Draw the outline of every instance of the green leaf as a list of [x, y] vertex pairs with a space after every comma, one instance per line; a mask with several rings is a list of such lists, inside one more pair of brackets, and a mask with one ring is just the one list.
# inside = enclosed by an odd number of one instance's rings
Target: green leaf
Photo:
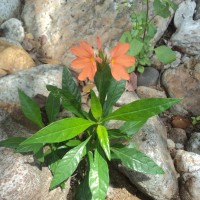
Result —
[[77, 101], [75, 102], [81, 106], [81, 96], [80, 91], [77, 85], [72, 77], [72, 75], [67, 67], [63, 67], [62, 84], [62, 90], [64, 91], [65, 95], [69, 97], [69, 99], [73, 99]]
[[81, 140], [70, 140], [65, 144], [70, 147], [79, 146], [77, 145], [81, 144]]
[[96, 86], [99, 93], [99, 96], [102, 107], [103, 107], [105, 100], [108, 90], [110, 84], [111, 76], [112, 78], [110, 68], [107, 64], [103, 69], [98, 70], [95, 75], [94, 80]]
[[154, 49], [155, 51], [156, 56], [160, 62], [164, 63], [165, 64], [171, 63], [172, 62], [176, 60], [176, 55], [174, 51], [173, 51], [169, 48], [163, 45], [163, 46], [158, 47]]
[[102, 155], [102, 151], [101, 153], [99, 148], [95, 150], [94, 155], [94, 160], [90, 159], [91, 164], [90, 162], [91, 167], [89, 173], [89, 185], [92, 195], [92, 199], [95, 200], [105, 200], [109, 183], [109, 173], [108, 166], [106, 161]]
[[121, 43], [130, 43], [132, 39], [131, 33], [128, 31], [126, 32], [124, 32], [121, 37], [120, 40]]
[[45, 127], [44, 126], [44, 123], [43, 125], [40, 109], [37, 103], [23, 92], [22, 90], [18, 89], [19, 98], [20, 100], [21, 108], [25, 116], [30, 120], [41, 128]]
[[51, 170], [53, 175], [55, 174], [55, 171], [60, 160], [61, 160], [59, 156], [57, 155], [56, 151], [51, 151], [50, 156], [49, 154], [47, 158], [48, 165], [50, 169]]
[[47, 99], [45, 106], [45, 108], [49, 122], [50, 123], [54, 121], [55, 121], [56, 117], [59, 112], [60, 108], [60, 98], [56, 96], [55, 97], [51, 91]]
[[5, 140], [1, 141], [0, 142], [0, 147], [3, 147], [16, 149], [19, 145], [21, 143], [27, 139], [28, 138], [18, 137], [12, 137]]
[[130, 169], [143, 173], [148, 174], [163, 174], [164, 172], [161, 167], [160, 167], [150, 158], [143, 153], [135, 149], [131, 148], [120, 148], [122, 149], [115, 148], [111, 148], [111, 150], [114, 154], [112, 158], [113, 159], [121, 160], [122, 164]]
[[52, 180], [50, 187], [51, 190], [60, 184], [64, 181], [68, 179], [68, 177], [72, 175], [76, 169], [78, 165], [82, 158], [85, 147], [87, 143], [90, 139], [89, 137], [88, 139], [83, 142], [78, 146], [74, 148], [67, 152], [64, 156], [59, 162], [55, 170], [53, 179]]
[[108, 131], [107, 129], [108, 135], [110, 140], [115, 139], [123, 139], [121, 138], [126, 139], [128, 140], [132, 138], [130, 137], [126, 134], [118, 129], [109, 129]]
[[133, 38], [130, 44], [130, 48], [128, 52], [129, 55], [133, 56], [137, 56], [141, 51], [143, 47], [143, 43], [140, 41], [134, 38], [134, 40]]
[[44, 128], [40, 130], [32, 136], [20, 144], [21, 145], [37, 143], [55, 143], [65, 141], [70, 139], [76, 136], [84, 131], [89, 127], [95, 124], [95, 122], [94, 122], [80, 118], [67, 118], [52, 123]]
[[117, 81], [116, 80], [112, 78], [110, 83], [107, 95], [107, 99], [104, 105], [104, 110], [103, 108], [104, 112], [103, 111], [104, 115], [104, 116], [108, 115], [111, 110], [112, 112], [112, 108], [113, 106], [121, 96], [123, 93], [125, 89], [126, 82], [125, 80]]
[[109, 115], [105, 118], [102, 120], [105, 121], [113, 119], [115, 120], [132, 121], [139, 121], [147, 119], [164, 111], [180, 101], [180, 99], [174, 98], [148, 98], [144, 99], [138, 100], [123, 106]]
[[97, 129], [97, 133], [100, 144], [106, 155], [109, 160], [110, 160], [110, 147], [108, 135], [107, 130], [104, 126], [100, 125], [98, 125]]
[[33, 150], [35, 158], [40, 162], [44, 162], [44, 157], [43, 148], [43, 144], [38, 144], [36, 145], [35, 143], [35, 146]]
[[102, 115], [102, 107], [100, 101], [96, 95], [93, 90], [90, 91], [91, 97], [91, 110], [92, 114], [95, 119], [99, 119]]
[[21, 143], [20, 144], [16, 150], [16, 152], [21, 153], [33, 152], [37, 152], [39, 148], [40, 148], [44, 145], [40, 143], [31, 144], [27, 144], [23, 145], [23, 142]]
[[138, 66], [137, 70], [139, 71], [137, 72], [143, 73], [144, 71], [144, 67], [142, 66]]
[[130, 121], [126, 122], [120, 127], [120, 131], [127, 134], [128, 135], [133, 135], [139, 131], [143, 126], [146, 122], [148, 120], [144, 119], [146, 120], [136, 121]]
[[164, 18], [166, 18], [170, 16], [171, 14], [170, 9], [169, 11], [169, 6], [168, 4], [164, 4], [159, 0], [154, 0], [153, 5], [155, 14], [160, 16]]
[[65, 90], [55, 87], [57, 86], [48, 85], [46, 86], [48, 91], [52, 92], [53, 95], [58, 98], [62, 98], [62, 104], [65, 109], [73, 113], [77, 116], [79, 117], [83, 117], [82, 111], [81, 108], [81, 104], [74, 98], [77, 98]]

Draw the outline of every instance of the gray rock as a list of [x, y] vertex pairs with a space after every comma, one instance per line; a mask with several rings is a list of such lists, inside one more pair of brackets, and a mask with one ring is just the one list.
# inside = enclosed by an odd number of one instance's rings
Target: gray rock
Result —
[[15, 17], [19, 17], [20, 13], [21, 5], [21, 0], [14, 0], [10, 1], [6, 0], [1, 0], [0, 3], [0, 24], [6, 20], [8, 20], [10, 18]]
[[176, 169], [180, 174], [180, 196], [182, 200], [199, 200], [200, 192], [200, 155], [191, 152], [187, 152], [182, 150], [178, 150], [175, 157], [174, 161], [176, 168]]
[[200, 19], [200, 1], [199, 0], [195, 0], [196, 4], [196, 10], [195, 8], [196, 11], [194, 15], [194, 20], [196, 20]]
[[[41, 167], [34, 159], [32, 155], [23, 155], [15, 152], [11, 149], [1, 147], [0, 150], [0, 199], [7, 200], [32, 200], [36, 199], [41, 200], [52, 200], [57, 199], [62, 200], [66, 200], [66, 197], [69, 191], [69, 181], [67, 181], [65, 189], [61, 191], [61, 189], [57, 188], [49, 192], [49, 188], [52, 177], [51, 173], [47, 167]], [[0, 140], [3, 140], [13, 136], [17, 137], [26, 137], [31, 135], [29, 134], [34, 132], [28, 129], [17, 123], [12, 119], [8, 113], [0, 109]]]
[[187, 143], [186, 150], [190, 152], [193, 152], [200, 155], [200, 132], [196, 132], [192, 134], [188, 142]]
[[158, 117], [151, 117], [139, 133], [136, 134], [133, 140], [139, 147], [139, 149], [153, 159], [158, 165], [162, 167], [165, 172], [165, 175], [154, 175], [142, 174], [126, 168], [121, 166], [121, 171], [128, 177], [131, 182], [135, 185], [143, 192], [154, 199], [159, 200], [170, 200], [178, 197], [178, 184], [176, 174], [174, 167], [173, 162], [170, 156], [170, 154], [167, 148], [167, 140], [166, 136], [167, 134], [165, 126], [161, 122]]
[[52, 65], [48, 64], [46, 65], [42, 65], [26, 70], [10, 75], [3, 77], [0, 80], [0, 101], [7, 102], [19, 102], [18, 95], [18, 88], [22, 89], [25, 93], [31, 97], [35, 96], [37, 94], [41, 94], [45, 96], [49, 95], [48, 94], [46, 87], [47, 84], [51, 84], [60, 87], [61, 85], [62, 73], [62, 69], [63, 69], [61, 65]]
[[0, 37], [0, 42], [2, 40], [7, 42], [11, 44], [13, 44], [17, 46], [22, 48], [22, 45], [18, 42], [14, 40], [4, 37]]
[[172, 35], [171, 40], [173, 46], [177, 46], [183, 52], [187, 53], [191, 55], [199, 55], [200, 49], [200, 41], [199, 37], [200, 31], [200, 22], [199, 20], [195, 21], [194, 22], [193, 17], [195, 10], [196, 5], [195, 1], [191, 0], [186, 0], [181, 3], [175, 14], [174, 21], [174, 23], [177, 28], [176, 32]]
[[138, 86], [136, 90], [137, 94], [140, 98], [167, 98], [167, 97], [164, 91], [160, 91], [149, 87], [143, 86]]
[[0, 27], [4, 32], [5, 37], [16, 41], [21, 43], [24, 39], [25, 34], [24, 33], [24, 29], [22, 25], [22, 22], [19, 20], [15, 18], [12, 18], [8, 20], [3, 23]]
[[187, 135], [185, 131], [186, 130], [184, 130], [180, 128], [172, 128], [170, 131], [169, 135], [168, 133], [169, 138], [173, 140], [175, 143], [179, 143], [183, 145], [185, 145], [186, 142], [188, 138], [187, 139]]
[[120, 97], [116, 103], [116, 106], [120, 107], [121, 106], [125, 105], [139, 99], [136, 93], [134, 92], [124, 92], [121, 97]]
[[142, 73], [138, 73], [137, 76], [137, 82], [138, 86], [153, 86], [157, 85], [158, 80], [159, 76], [159, 74], [158, 70], [154, 69], [156, 68], [150, 67], [146, 67], [144, 71], [144, 73], [140, 74]]
[[182, 98], [181, 102], [172, 107], [176, 110], [174, 111], [180, 114], [186, 114], [189, 112], [193, 115], [197, 116], [200, 115], [200, 107], [196, 105], [200, 102], [200, 71], [195, 69], [195, 65], [200, 62], [199, 60], [194, 60], [193, 59], [189, 63], [178, 66], [176, 69], [169, 69], [164, 72], [162, 78], [162, 82], [166, 90], [170, 97], [174, 98]]

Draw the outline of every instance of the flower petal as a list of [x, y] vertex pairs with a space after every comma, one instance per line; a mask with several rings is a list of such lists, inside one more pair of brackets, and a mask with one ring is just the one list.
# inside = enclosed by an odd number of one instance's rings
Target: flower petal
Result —
[[111, 72], [113, 77], [118, 81], [122, 79], [129, 80], [130, 78], [129, 74], [127, 72], [123, 67], [118, 67], [120, 66], [113, 65], [111, 68]]
[[78, 77], [78, 79], [82, 81], [86, 79], [87, 78], [89, 78], [89, 80], [93, 80], [94, 78], [95, 72], [96, 74], [96, 69], [93, 67], [85, 67], [81, 72]]
[[90, 44], [85, 41], [84, 41], [80, 43], [81, 48], [82, 48], [87, 52], [89, 57], [94, 57], [94, 53], [93, 48], [89, 45]]
[[120, 65], [124, 67], [129, 67], [133, 65], [134, 63], [135, 65], [135, 57], [126, 55], [121, 55], [121, 56], [114, 58], [113, 57], [113, 62], [116, 64]]
[[96, 41], [97, 39], [97, 44], [98, 50], [102, 50], [102, 46], [101, 41], [99, 36], [97, 36]]
[[130, 45], [127, 43], [123, 43], [123, 44], [119, 42], [118, 43], [112, 50], [111, 53], [111, 57], [114, 57], [122, 55], [126, 53], [127, 53], [128, 49], [129, 51]]
[[91, 59], [87, 58], [77, 58], [75, 59], [71, 62], [72, 68], [77, 69], [81, 69], [85, 67], [89, 67], [87, 66], [93, 67], [94, 65], [95, 64], [91, 62]]

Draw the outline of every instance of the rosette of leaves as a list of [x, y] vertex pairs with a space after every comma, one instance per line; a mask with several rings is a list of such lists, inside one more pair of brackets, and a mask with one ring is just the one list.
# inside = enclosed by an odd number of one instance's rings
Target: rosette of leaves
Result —
[[[166, 110], [179, 101], [179, 99], [174, 99], [154, 98], [138, 100], [123, 106], [114, 112], [112, 108], [125, 90], [125, 80], [117, 82], [111, 76], [110, 68], [105, 68], [97, 73], [95, 77], [95, 83], [99, 93], [98, 97], [92, 90], [90, 94], [91, 98], [90, 109], [88, 113], [82, 110], [80, 90], [73, 79], [69, 70], [64, 66], [63, 71], [62, 88], [50, 85], [46, 85], [49, 92], [45, 107], [49, 122], [48, 126], [44, 126], [39, 107], [31, 98], [26, 95], [23, 91], [19, 90], [19, 96], [22, 110], [25, 116], [41, 128], [40, 130], [28, 138], [14, 137], [8, 139], [0, 142], [1, 147], [12, 148], [21, 153], [32, 152], [37, 160], [47, 165], [51, 171], [53, 176], [50, 187], [51, 190], [59, 186], [63, 186], [65, 182], [76, 170], [84, 159], [86, 168], [84, 170], [83, 179], [76, 191], [76, 199], [87, 199], [104, 200], [106, 196], [109, 183], [109, 174], [108, 161], [116, 160], [131, 169], [142, 173], [155, 174], [164, 174], [163, 169], [159, 166], [149, 157], [140, 151], [133, 145], [129, 144], [129, 139], [144, 125], [148, 118]], [[60, 109], [60, 105], [69, 112], [73, 113], [74, 117], [57, 120], [57, 116]], [[118, 120], [125, 122], [119, 129], [109, 129], [106, 125], [109, 120]], [[121, 141], [126, 139], [126, 144]]]

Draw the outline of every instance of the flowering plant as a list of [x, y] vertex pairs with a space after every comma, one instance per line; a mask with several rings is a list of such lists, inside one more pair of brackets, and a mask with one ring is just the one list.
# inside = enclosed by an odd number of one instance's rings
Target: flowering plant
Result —
[[[129, 44], [119, 42], [112, 50], [110, 56], [106, 55], [101, 45], [100, 39], [97, 38], [98, 51], [95, 53], [92, 47], [86, 42], [81, 42], [79, 46], [72, 47], [71, 50], [77, 57], [72, 62], [72, 67], [79, 71], [78, 80], [84, 80], [87, 78], [95, 83], [98, 92], [98, 96], [91, 89], [90, 94], [91, 99], [89, 112], [85, 112], [82, 108], [81, 103], [81, 94], [78, 87], [73, 79], [69, 70], [65, 67], [63, 68], [62, 89], [48, 84], [47, 88], [50, 92], [45, 106], [49, 124], [45, 128], [38, 105], [20, 89], [19, 96], [22, 110], [27, 118], [31, 120], [41, 128], [40, 130], [28, 138], [14, 137], [0, 142], [0, 146], [14, 148], [18, 152], [33, 152], [34, 156], [41, 162], [46, 162], [50, 169], [53, 175], [50, 187], [51, 190], [64, 183], [75, 171], [79, 165], [85, 165], [83, 181], [78, 187], [76, 194], [76, 199], [90, 199], [101, 200], [105, 199], [109, 182], [109, 175], [108, 162], [114, 160], [121, 162], [124, 166], [142, 173], [157, 174], [162, 174], [165, 172], [154, 161], [136, 148], [131, 145], [130, 139], [146, 122], [148, 118], [161, 112], [167, 109], [179, 101], [179, 99], [149, 98], [135, 101], [113, 111], [113, 107], [124, 91], [126, 80], [130, 79], [126, 69], [135, 62], [135, 58], [126, 54], [129, 48]], [[60, 108], [60, 103], [67, 110], [73, 113], [74, 117], [57, 120], [56, 117]], [[108, 120], [119, 120], [124, 122], [119, 129], [108, 128]], [[126, 142], [122, 142], [125, 138]]]

